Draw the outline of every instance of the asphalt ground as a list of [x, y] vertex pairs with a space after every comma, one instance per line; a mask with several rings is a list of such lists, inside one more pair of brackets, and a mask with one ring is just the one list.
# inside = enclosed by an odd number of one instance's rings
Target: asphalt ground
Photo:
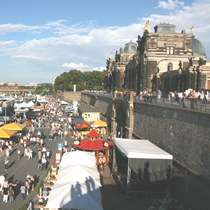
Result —
[[[5, 203], [3, 203], [3, 197], [4, 196], [0, 195], [0, 210], [12, 210], [13, 208], [18, 209], [19, 209], [21, 203], [22, 204], [28, 205], [30, 201], [34, 201], [37, 197], [35, 192], [38, 185], [42, 178], [43, 179], [44, 179], [46, 175], [46, 171], [42, 171], [37, 169], [38, 163], [38, 145], [29, 145], [28, 144], [29, 148], [33, 149], [33, 159], [29, 160], [25, 156], [25, 159], [23, 156], [24, 152], [24, 148], [20, 148], [22, 147], [20, 145], [16, 145], [13, 150], [9, 158], [8, 168], [5, 172], [4, 167], [5, 152], [0, 152], [1, 154], [0, 165], [0, 174], [4, 174], [5, 178], [7, 179], [10, 184], [11, 180], [17, 184], [14, 200], [14, 201], [11, 205], [9, 202]], [[53, 163], [53, 159], [55, 151], [56, 152], [58, 152], [58, 143], [62, 143], [63, 145], [65, 138], [59, 138], [58, 136], [57, 140], [53, 140], [49, 141], [49, 136], [50, 128], [36, 128], [35, 131], [35, 135], [39, 130], [41, 131], [43, 130], [46, 136], [44, 140], [44, 145], [45, 147], [50, 149], [51, 151], [51, 155], [50, 160], [48, 166], [50, 168]], [[20, 190], [21, 183], [25, 181], [28, 173], [34, 176], [35, 180], [35, 190], [33, 191], [23, 200], [21, 195]], [[18, 160], [17, 155], [17, 149], [21, 149], [21, 156], [20, 160]], [[70, 144], [74, 142], [68, 136], [67, 141], [68, 141], [68, 145], [72, 145]]]

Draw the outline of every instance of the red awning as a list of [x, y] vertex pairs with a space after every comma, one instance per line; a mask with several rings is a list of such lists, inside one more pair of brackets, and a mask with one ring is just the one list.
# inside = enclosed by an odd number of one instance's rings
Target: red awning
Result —
[[95, 129], [91, 130], [86, 136], [93, 137], [99, 137], [102, 136], [98, 133], [97, 133]]
[[83, 124], [87, 122], [80, 120], [77, 120], [79, 121], [74, 120], [73, 119], [72, 124]]
[[76, 129], [88, 128], [92, 126], [90, 125], [85, 123], [83, 124], [76, 125]]

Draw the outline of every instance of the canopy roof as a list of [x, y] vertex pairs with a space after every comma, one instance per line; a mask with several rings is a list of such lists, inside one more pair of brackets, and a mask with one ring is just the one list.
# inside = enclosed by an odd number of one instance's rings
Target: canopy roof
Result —
[[1, 128], [0, 129], [0, 138], [9, 138], [16, 134], [18, 132], [13, 130], [8, 130]]
[[74, 151], [72, 152], [63, 153], [65, 154], [62, 156], [61, 163], [60, 162], [59, 166], [64, 166], [81, 165], [92, 166], [96, 166], [96, 158], [94, 154], [95, 153], [80, 151]]
[[95, 129], [91, 130], [87, 135], [86, 133], [86, 136], [91, 137], [98, 137], [102, 136], [98, 133], [97, 133]]
[[46, 208], [65, 208], [70, 209], [97, 210], [103, 210], [101, 198], [100, 188], [97, 187], [97, 184], [93, 189], [90, 184], [83, 183], [77, 182], [79, 181], [75, 181], [73, 182], [65, 183], [61, 183], [57, 182], [50, 193], [48, 202], [47, 203]]
[[68, 105], [69, 103], [65, 101], [61, 101], [61, 105]]
[[82, 124], [87, 123], [85, 121], [81, 120], [74, 120], [73, 119], [72, 124]]
[[85, 123], [83, 124], [76, 125], [76, 129], [89, 128], [92, 126], [86, 123]]
[[72, 166], [61, 166], [59, 169], [57, 180], [58, 183], [66, 183], [70, 182], [77, 181], [84, 183], [88, 182], [86, 181], [94, 182], [94, 185], [96, 185], [99, 187], [101, 187], [101, 185], [99, 173], [96, 167], [80, 165], [76, 165]]
[[149, 141], [147, 140], [141, 140], [135, 139], [137, 140], [129, 139], [115, 138], [115, 143], [118, 148], [129, 158], [148, 159], [173, 159], [173, 156], [161, 149]]
[[92, 124], [94, 125], [98, 125], [98, 127], [107, 127], [107, 123], [105, 121], [99, 120], [96, 122]]
[[78, 117], [73, 120], [79, 121], [80, 120], [84, 121], [84, 119], [80, 117]]
[[106, 142], [101, 139], [92, 141], [87, 139], [86, 139], [82, 141], [81, 141], [79, 145], [71, 144], [74, 146], [80, 149], [87, 150], [93, 150], [95, 151], [100, 150], [98, 151], [103, 150], [109, 149], [109, 147], [110, 146], [112, 146], [115, 144], [111, 142], [107, 142], [108, 144], [109, 145], [108, 147], [105, 147], [104, 144]]
[[4, 125], [2, 128], [4, 129], [17, 131], [21, 131], [27, 126], [24, 124], [10, 123], [11, 124]]

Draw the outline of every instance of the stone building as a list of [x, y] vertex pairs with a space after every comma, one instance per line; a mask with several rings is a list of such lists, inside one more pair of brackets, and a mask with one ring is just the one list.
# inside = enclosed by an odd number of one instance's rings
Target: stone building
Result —
[[[120, 55], [116, 51], [115, 59], [111, 59], [107, 60], [107, 72], [105, 80], [104, 87], [112, 90], [123, 87], [126, 88], [133, 89], [138, 93], [144, 89], [151, 90], [156, 90], [160, 88], [166, 94], [170, 91], [184, 91], [188, 89], [200, 90], [204, 89], [210, 89], [210, 61], [207, 61], [204, 47], [200, 41], [194, 38], [193, 32], [188, 34], [184, 30], [180, 33], [175, 33], [175, 25], [165, 23], [161, 23], [154, 27], [154, 33], [149, 33], [146, 29], [144, 32], [142, 37], [138, 35], [137, 46], [137, 50], [135, 44], [131, 42], [125, 45], [124, 50], [120, 49]], [[130, 49], [133, 47], [130, 51], [126, 49]]]

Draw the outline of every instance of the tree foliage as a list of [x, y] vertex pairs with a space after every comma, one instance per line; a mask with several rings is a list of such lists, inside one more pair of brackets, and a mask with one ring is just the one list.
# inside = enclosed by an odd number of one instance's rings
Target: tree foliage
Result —
[[79, 70], [74, 69], [67, 72], [65, 72], [58, 76], [55, 81], [54, 88], [56, 90], [73, 90], [73, 85], [76, 85], [78, 91], [79, 90], [93, 88], [99, 87], [97, 88], [102, 89], [102, 83], [105, 76], [105, 69], [103, 72], [99, 71], [88, 71], [82, 72]]

